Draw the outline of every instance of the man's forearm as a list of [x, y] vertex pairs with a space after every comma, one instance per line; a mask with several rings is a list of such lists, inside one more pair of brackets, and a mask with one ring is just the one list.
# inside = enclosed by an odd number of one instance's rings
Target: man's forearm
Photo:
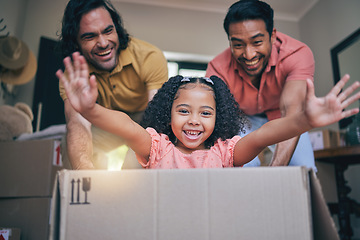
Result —
[[77, 112], [73, 109], [68, 99], [67, 98], [64, 102], [65, 115], [67, 131], [66, 140], [66, 150], [68, 159], [73, 169], [79, 170], [80, 169], [94, 169], [94, 166], [92, 162], [92, 154], [93, 150], [92, 141], [91, 124]]
[[72, 169], [78, 170], [85, 169], [94, 169], [94, 166], [92, 162], [92, 143], [91, 132], [87, 131], [84, 126], [79, 126], [79, 124], [75, 125], [68, 124], [67, 139], [67, 151], [70, 163], [71, 163]]
[[288, 140], [281, 142], [277, 144], [271, 161], [270, 166], [286, 166], [288, 165], [298, 143], [300, 136], [297, 137], [293, 138], [292, 138]]

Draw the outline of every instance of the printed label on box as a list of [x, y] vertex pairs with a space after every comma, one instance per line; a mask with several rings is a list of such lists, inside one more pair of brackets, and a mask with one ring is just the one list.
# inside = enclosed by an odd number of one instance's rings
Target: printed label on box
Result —
[[324, 149], [323, 132], [321, 131], [316, 131], [312, 132], [309, 132], [309, 135], [312, 146], [314, 151]]
[[58, 166], [62, 167], [63, 163], [62, 165], [62, 158], [60, 144], [61, 146], [61, 141], [56, 140], [55, 142], [54, 140], [54, 149], [53, 154], [54, 152], [53, 159], [53, 164], [54, 166]]
[[5, 229], [7, 230], [0, 230], [0, 240], [9, 240], [10, 231], [12, 230], [8, 229]]

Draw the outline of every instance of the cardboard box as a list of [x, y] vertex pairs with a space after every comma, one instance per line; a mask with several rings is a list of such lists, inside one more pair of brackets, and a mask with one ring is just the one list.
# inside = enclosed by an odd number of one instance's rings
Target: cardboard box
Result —
[[331, 163], [322, 162], [320, 161], [316, 161], [317, 172], [317, 176], [322, 187], [322, 191], [326, 202], [329, 203], [338, 203], [337, 185], [335, 171], [335, 165]]
[[323, 240], [339, 239], [335, 226], [323, 197], [318, 179], [312, 171], [301, 167], [260, 167], [256, 168], [198, 169], [176, 170], [126, 170], [113, 172], [100, 170], [78, 171], [60, 171], [55, 185], [52, 205], [51, 232], [50, 239], [108, 239], [129, 239], [134, 240], [152, 239], [156, 240], [213, 239], [247, 239], [306, 240], [310, 239]]
[[328, 129], [324, 129], [326, 130], [322, 130], [310, 131], [309, 134], [310, 140], [314, 151], [334, 147], [339, 147], [342, 145], [339, 131], [335, 131]]
[[41, 197], [51, 197], [53, 185], [54, 183], [57, 171], [63, 169], [61, 162], [60, 147], [60, 140], [47, 139], [49, 140], [16, 141], [4, 142], [0, 142], [0, 181], [1, 185], [0, 190], [0, 197]]
[[50, 227], [49, 228], [50, 210], [51, 198], [0, 198], [0, 226], [5, 227], [15, 227], [21, 229], [21, 239], [26, 240], [43, 240], [48, 239]]
[[0, 226], [5, 227], [17, 227], [21, 229], [22, 239], [26, 240], [39, 239], [47, 239], [49, 235], [50, 204], [57, 171], [63, 169], [61, 162], [60, 149], [60, 140], [48, 139], [44, 140], [16, 141], [0, 142], [0, 218]]
[[20, 240], [20, 238], [21, 230], [17, 228], [6, 228], [0, 227], [0, 239], [3, 240]]

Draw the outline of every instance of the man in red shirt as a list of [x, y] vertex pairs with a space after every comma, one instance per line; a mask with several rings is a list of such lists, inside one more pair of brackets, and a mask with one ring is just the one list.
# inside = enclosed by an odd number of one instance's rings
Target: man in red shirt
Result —
[[[292, 114], [302, 109], [306, 92], [306, 78], [313, 80], [314, 68], [314, 60], [312, 52], [305, 44], [277, 31], [273, 25], [273, 10], [267, 3], [256, 0], [240, 0], [230, 7], [224, 21], [224, 28], [229, 39], [230, 47], [213, 59], [208, 65], [206, 76], [216, 75], [225, 81], [242, 109], [248, 116], [252, 124], [250, 132], [273, 119]], [[296, 165], [305, 166], [315, 169], [313, 150], [307, 132], [305, 134], [277, 144], [270, 165], [275, 166]], [[244, 166], [260, 166], [260, 160], [256, 159]]]

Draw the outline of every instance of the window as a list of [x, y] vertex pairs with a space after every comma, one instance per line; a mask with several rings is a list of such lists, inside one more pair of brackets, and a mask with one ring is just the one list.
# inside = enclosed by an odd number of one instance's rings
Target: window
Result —
[[203, 63], [183, 62], [179, 62], [169, 61], [168, 64], [169, 78], [173, 76], [179, 75], [193, 77], [204, 77], [206, 71], [207, 63]]
[[207, 64], [213, 57], [211, 56], [200, 55], [194, 54], [188, 54], [168, 52], [164, 52], [165, 56], [168, 60], [168, 64], [169, 78], [178, 75], [193, 77], [204, 77], [206, 72]]

